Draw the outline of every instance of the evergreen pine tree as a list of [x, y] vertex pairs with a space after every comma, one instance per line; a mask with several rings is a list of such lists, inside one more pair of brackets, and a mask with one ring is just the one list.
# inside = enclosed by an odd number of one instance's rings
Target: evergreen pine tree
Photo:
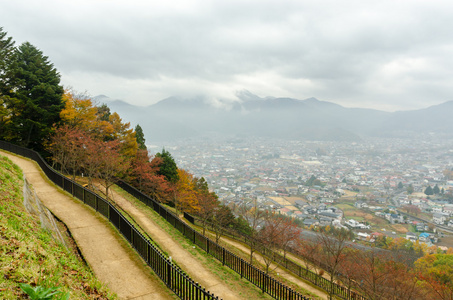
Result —
[[168, 181], [172, 183], [176, 183], [179, 179], [178, 170], [177, 166], [173, 158], [169, 152], [164, 149], [163, 149], [161, 153], [157, 153], [156, 156], [162, 159], [162, 163], [159, 166], [159, 170], [158, 174], [163, 175], [166, 179]]
[[5, 106], [9, 109], [11, 114], [9, 119], [5, 124], [6, 134], [5, 138], [25, 147], [29, 147], [38, 150], [42, 150], [44, 141], [49, 135], [52, 129], [52, 125], [60, 121], [60, 113], [64, 106], [62, 99], [63, 92], [63, 88], [60, 84], [60, 75], [45, 55], [38, 49], [30, 43], [26, 42], [17, 48], [13, 55], [11, 64], [5, 75], [8, 80], [2, 85], [2, 92], [6, 97]]
[[4, 133], [5, 124], [10, 116], [10, 110], [6, 108], [6, 103], [7, 99], [5, 93], [8, 89], [6, 87], [8, 79], [6, 75], [10, 66], [11, 62], [12, 55], [14, 50], [14, 42], [11, 37], [7, 37], [7, 33], [3, 31], [3, 27], [0, 27], [0, 138], [4, 138], [5, 132]]
[[145, 140], [143, 131], [140, 125], [138, 123], [135, 128], [136, 138], [139, 149], [143, 149], [146, 150], [146, 142]]
[[437, 184], [436, 184], [434, 188], [433, 189], [433, 194], [437, 195], [438, 194], [440, 193], [440, 190]]
[[428, 186], [425, 190], [424, 193], [429, 196], [429, 195], [433, 195], [434, 193], [432, 188], [430, 187], [432, 186]]

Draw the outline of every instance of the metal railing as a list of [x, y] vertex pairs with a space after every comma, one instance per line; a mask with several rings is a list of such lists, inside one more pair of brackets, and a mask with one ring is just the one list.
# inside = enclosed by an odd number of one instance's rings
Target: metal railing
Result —
[[[276, 299], [306, 300], [310, 299], [280, 282], [256, 267], [231, 252], [200, 233], [179, 219], [179, 217], [155, 200], [123, 181], [120, 181], [116, 184], [121, 188], [146, 205], [154, 210], [187, 238], [209, 254], [240, 275], [268, 294]], [[193, 218], [188, 214], [187, 219]]]
[[136, 251], [154, 271], [163, 282], [181, 299], [219, 299], [218, 297], [203, 288], [175, 265], [166, 257], [146, 238], [108, 201], [82, 186], [60, 174], [50, 167], [40, 155], [35, 151], [12, 144], [4, 141], [0, 141], [0, 148], [10, 152], [18, 154], [36, 161], [43, 171], [51, 181], [83, 202], [94, 209], [109, 220], [127, 240]]
[[[366, 300], [367, 298], [353, 290], [344, 286], [331, 281], [286, 257], [279, 253], [262, 246], [258, 246], [257, 248], [261, 249], [262, 254], [273, 258], [273, 261], [284, 267], [291, 272], [302, 279], [307, 280], [326, 291], [326, 292], [346, 300]], [[231, 238], [244, 243], [250, 246], [252, 242], [256, 245], [260, 245], [259, 241], [253, 239], [245, 234], [239, 233], [233, 230], [225, 229], [226, 234]], [[323, 269], [328, 270], [330, 266], [320, 261], [313, 261], [306, 257], [303, 258], [311, 263], [318, 265]], [[201, 223], [197, 218], [185, 213], [185, 217], [193, 224]], [[299, 256], [294, 249], [288, 248], [287, 252], [297, 256]], [[213, 228], [213, 224], [208, 223], [209, 227]], [[337, 275], [341, 276], [341, 272]]]

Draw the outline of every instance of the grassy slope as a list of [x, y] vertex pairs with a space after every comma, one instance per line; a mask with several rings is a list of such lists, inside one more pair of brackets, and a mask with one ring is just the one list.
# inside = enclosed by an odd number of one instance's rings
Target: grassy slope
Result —
[[15, 299], [26, 295], [18, 287], [18, 283], [27, 283], [33, 286], [38, 285], [46, 287], [59, 287], [62, 292], [70, 292], [70, 299], [116, 299], [116, 296], [109, 292], [95, 277], [91, 270], [70, 251], [60, 244], [53, 240], [50, 234], [39, 225], [39, 218], [29, 215], [22, 204], [22, 171], [7, 158], [0, 156], [0, 275], [0, 299]]
[[[208, 268], [215, 274], [221, 277], [224, 283], [237, 290], [240, 295], [245, 299], [273, 299], [270, 295], [260, 292], [262, 291], [245, 279], [241, 279], [240, 275], [228, 268], [223, 266], [220, 262], [198, 247], [194, 246], [188, 239], [153, 210], [123, 190], [116, 186], [112, 188], [133, 204], [145, 214], [163, 230], [169, 233], [175, 241], [182, 245], [182, 247], [188, 251], [194, 258], [198, 260]], [[218, 295], [223, 297], [228, 298], [227, 295]]]
[[[257, 287], [245, 279], [241, 279], [240, 275], [222, 264], [217, 260], [198, 247], [193, 246], [193, 245], [190, 241], [152, 209], [147, 206], [114, 184], [113, 189], [120, 194], [144, 213], [164, 230], [170, 234], [174, 240], [181, 244], [184, 248], [213, 272], [221, 277], [226, 284], [232, 286], [244, 296], [244, 299], [271, 299], [272, 297], [267, 294], [263, 294]], [[279, 280], [290, 286], [297, 291], [314, 299], [319, 298], [310, 292], [279, 277]], [[239, 250], [231, 246], [229, 250], [241, 257], [243, 253]], [[248, 255], [245, 255], [244, 259], [248, 260]]]

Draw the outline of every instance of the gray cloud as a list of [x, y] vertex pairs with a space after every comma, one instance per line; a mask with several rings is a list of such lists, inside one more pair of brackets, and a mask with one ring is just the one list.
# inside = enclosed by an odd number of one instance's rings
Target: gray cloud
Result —
[[44, 51], [61, 73], [63, 83], [78, 90], [86, 90], [93, 95], [102, 94], [143, 105], [150, 104], [169, 96], [205, 94], [209, 97], [234, 98], [237, 90], [247, 89], [261, 96], [284, 96], [302, 99], [311, 96], [349, 106], [371, 107], [389, 110], [421, 108], [453, 99], [451, 83], [453, 78], [451, 51], [453, 47], [453, 36], [451, 32], [453, 5], [448, 1], [325, 1], [201, 1], [190, 0], [168, 1], [164, 4], [156, 1], [117, 1], [96, 0], [68, 1], [46, 0], [17, 0], [1, 2], [2, 26], [18, 43], [29, 41]]

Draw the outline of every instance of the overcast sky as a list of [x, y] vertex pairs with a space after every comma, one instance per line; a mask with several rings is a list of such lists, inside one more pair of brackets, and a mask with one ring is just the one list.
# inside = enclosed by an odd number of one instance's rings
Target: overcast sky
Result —
[[0, 5], [0, 26], [19, 44], [27, 40], [43, 51], [59, 70], [64, 85], [79, 91], [86, 91], [93, 96], [102, 94], [138, 105], [148, 105], [170, 96], [189, 96], [204, 95], [208, 97], [234, 99], [236, 92], [245, 89], [260, 96], [291, 97], [301, 99], [312, 97], [350, 107], [370, 107], [389, 111], [421, 108], [453, 100], [453, 1], [381, 0], [285, 1], [245, 0], [206, 1], [184, 0], [158, 1], [116, 0], [1, 0]]

